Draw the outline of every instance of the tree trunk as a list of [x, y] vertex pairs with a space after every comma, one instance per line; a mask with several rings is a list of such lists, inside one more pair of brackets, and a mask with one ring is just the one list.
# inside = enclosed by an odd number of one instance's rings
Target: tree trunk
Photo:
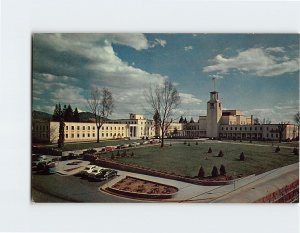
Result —
[[97, 143], [101, 142], [100, 141], [100, 127], [97, 126]]
[[164, 130], [162, 130], [161, 143], [161, 148], [164, 147], [164, 132], [165, 134]]

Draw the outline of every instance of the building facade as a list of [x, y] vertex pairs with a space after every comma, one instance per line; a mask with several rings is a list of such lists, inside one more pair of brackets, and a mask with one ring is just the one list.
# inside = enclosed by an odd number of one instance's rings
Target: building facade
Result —
[[[198, 138], [217, 138], [243, 140], [279, 140], [280, 136], [280, 124], [254, 124], [253, 116], [245, 116], [240, 110], [223, 110], [221, 101], [220, 101], [218, 92], [214, 91], [210, 93], [210, 98], [207, 104], [207, 116], [199, 116], [198, 122], [185, 123], [171, 122], [164, 136], [165, 137]], [[101, 140], [129, 138], [132, 139], [151, 138], [162, 132], [156, 128], [153, 120], [146, 119], [143, 115], [139, 114], [131, 113], [128, 119], [111, 120], [104, 123], [100, 129], [99, 136]], [[97, 139], [97, 129], [95, 123], [79, 122], [65, 122], [64, 134], [65, 138], [65, 142], [94, 141]], [[40, 141], [53, 143], [57, 142], [59, 135], [59, 122], [50, 121], [46, 122], [33, 122], [32, 129], [32, 136], [34, 141]], [[290, 140], [295, 139], [298, 135], [298, 129], [297, 125], [286, 123], [282, 135], [282, 140]]]

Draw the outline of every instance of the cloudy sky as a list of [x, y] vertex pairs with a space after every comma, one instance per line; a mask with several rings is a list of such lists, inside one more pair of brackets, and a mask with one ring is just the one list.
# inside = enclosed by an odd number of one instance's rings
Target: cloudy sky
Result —
[[225, 109], [238, 109], [261, 119], [268, 118], [274, 123], [281, 121], [293, 121], [293, 115], [298, 111], [299, 101], [299, 35], [291, 34], [34, 34], [33, 39], [33, 90], [33, 109], [52, 113], [56, 103], [71, 104], [73, 108], [77, 107], [81, 111], [88, 111], [86, 98], [92, 87], [107, 87], [113, 94], [115, 101], [115, 109], [111, 118], [127, 118], [130, 112], [145, 113], [147, 107], [145, 103], [144, 94], [150, 85], [161, 84], [166, 78], [176, 85], [181, 97], [181, 105], [175, 114], [197, 119], [199, 115], [206, 115], [206, 103], [209, 98], [209, 92], [213, 90], [212, 77], [216, 77], [216, 90], [220, 92], [221, 100]]

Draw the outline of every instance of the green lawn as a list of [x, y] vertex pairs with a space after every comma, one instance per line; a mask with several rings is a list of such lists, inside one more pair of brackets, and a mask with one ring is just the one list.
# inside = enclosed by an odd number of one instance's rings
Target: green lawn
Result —
[[[235, 172], [243, 175], [258, 174], [280, 167], [295, 163], [299, 161], [299, 156], [294, 155], [292, 152], [293, 148], [281, 148], [280, 153], [274, 153], [275, 147], [269, 146], [264, 146], [237, 144], [233, 144], [225, 142], [219, 143], [213, 143], [201, 142], [197, 145], [193, 142], [191, 142], [189, 147], [181, 142], [179, 143], [173, 143], [171, 147], [167, 142], [165, 147], [161, 148], [158, 146], [136, 149], [133, 150], [135, 155], [134, 157], [122, 158], [118, 158], [121, 162], [136, 164], [146, 167], [157, 169], [183, 175], [196, 176], [198, 173], [200, 166], [203, 166], [206, 176], [210, 175], [214, 165], [219, 168], [222, 163], [225, 167], [228, 175], [232, 175]], [[244, 161], [239, 161], [239, 156], [242, 151], [244, 152], [246, 160]], [[216, 157], [221, 149], [224, 153], [224, 157]], [[210, 154], [207, 153], [209, 147], [211, 147], [213, 152]]]
[[143, 140], [107, 140], [105, 141], [100, 141], [99, 143], [95, 142], [77, 143], [68, 143], [64, 145], [63, 151], [67, 151], [76, 150], [86, 149], [97, 148], [107, 146], [111, 146], [125, 144], [129, 144], [133, 142], [138, 142]]

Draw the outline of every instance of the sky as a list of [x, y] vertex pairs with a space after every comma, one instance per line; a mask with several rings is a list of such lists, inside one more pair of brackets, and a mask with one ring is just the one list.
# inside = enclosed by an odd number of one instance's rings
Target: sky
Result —
[[56, 103], [71, 105], [73, 109], [77, 108], [81, 111], [89, 111], [86, 99], [93, 87], [107, 88], [112, 92], [115, 103], [115, 108], [110, 119], [129, 118], [129, 113], [140, 113], [152, 118], [148, 113], [149, 108], [145, 100], [145, 94], [151, 86], [160, 85], [167, 79], [174, 84], [180, 95], [181, 103], [174, 113], [174, 120], [182, 115], [188, 119], [192, 117], [196, 121], [200, 115], [206, 115], [206, 106], [209, 99], [209, 92], [215, 90], [212, 79], [215, 78], [215, 89], [219, 94], [224, 109], [237, 109], [248, 115], [252, 115], [260, 119], [269, 119], [272, 123], [285, 122], [293, 122], [294, 115], [299, 111], [299, 34], [141, 34], [34, 34], [32, 41], [32, 108], [52, 114]]

